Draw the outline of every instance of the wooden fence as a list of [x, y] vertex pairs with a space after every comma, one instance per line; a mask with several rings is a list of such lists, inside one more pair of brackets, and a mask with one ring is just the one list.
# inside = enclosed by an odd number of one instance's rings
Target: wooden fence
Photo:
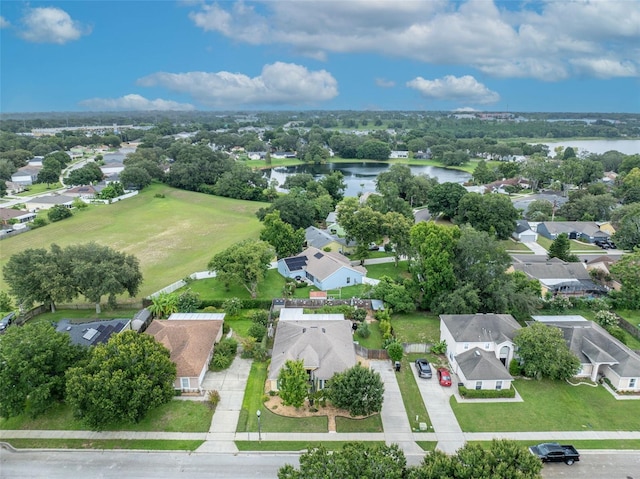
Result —
[[388, 352], [384, 349], [369, 349], [365, 347], [358, 344], [354, 344], [356, 355], [360, 356], [367, 359], [381, 360], [385, 360], [389, 359]]

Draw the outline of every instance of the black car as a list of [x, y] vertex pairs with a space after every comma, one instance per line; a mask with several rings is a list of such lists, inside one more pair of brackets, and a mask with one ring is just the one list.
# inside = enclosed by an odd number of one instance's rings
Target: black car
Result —
[[429, 362], [425, 359], [417, 359], [415, 362], [416, 368], [418, 372], [419, 377], [428, 379], [432, 378], [432, 371]]

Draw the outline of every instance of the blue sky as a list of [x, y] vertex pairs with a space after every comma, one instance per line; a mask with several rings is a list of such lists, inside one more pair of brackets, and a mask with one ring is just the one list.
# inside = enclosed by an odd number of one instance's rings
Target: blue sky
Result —
[[640, 112], [640, 0], [470, 1], [425, 0], [233, 1], [94, 1], [48, 2], [3, 0], [0, 6], [0, 108], [1, 112], [140, 110], [319, 110], [454, 110], [596, 112]]

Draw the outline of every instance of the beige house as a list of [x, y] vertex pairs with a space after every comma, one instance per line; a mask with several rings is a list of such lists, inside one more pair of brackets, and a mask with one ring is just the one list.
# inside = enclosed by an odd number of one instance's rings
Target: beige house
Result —
[[319, 315], [303, 314], [302, 308], [282, 309], [277, 326], [268, 378], [270, 390], [278, 390], [278, 377], [281, 369], [285, 364], [287, 360], [302, 360], [309, 377], [310, 387], [314, 390], [324, 389], [327, 380], [332, 378], [335, 373], [344, 371], [354, 366], [356, 362], [351, 321], [345, 320], [343, 315], [335, 314], [323, 314]]
[[159, 342], [169, 349], [171, 360], [177, 365], [177, 377], [173, 387], [184, 392], [201, 392], [203, 380], [213, 356], [214, 346], [222, 337], [224, 314], [190, 313], [178, 313], [170, 316], [168, 320], [153, 320], [144, 334], [150, 334]]
[[60, 205], [70, 209], [72, 208], [74, 198], [70, 196], [53, 194], [55, 195], [48, 195], [44, 196], [36, 197], [26, 202], [27, 207], [31, 211], [47, 210], [52, 208], [55, 206]]

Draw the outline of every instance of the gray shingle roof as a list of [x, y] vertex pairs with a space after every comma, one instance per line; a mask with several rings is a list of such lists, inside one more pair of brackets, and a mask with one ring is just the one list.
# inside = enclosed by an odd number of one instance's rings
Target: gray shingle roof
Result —
[[601, 231], [599, 226], [594, 222], [588, 222], [571, 221], [567, 222], [543, 222], [549, 233], [554, 234], [577, 232], [585, 234], [589, 236], [603, 235], [609, 237], [608, 233]]
[[486, 351], [479, 348], [471, 348], [473, 349], [460, 354], [455, 357], [456, 361], [462, 372], [467, 380], [513, 380], [513, 378], [508, 372], [504, 365], [500, 362], [492, 352]]
[[297, 256], [284, 259], [285, 263], [292, 258], [306, 258], [306, 265], [304, 269], [316, 278], [321, 281], [327, 278], [337, 271], [341, 268], [345, 267], [362, 274], [366, 276], [366, 269], [361, 266], [352, 266], [348, 258], [338, 253], [321, 251], [320, 249], [313, 247], [309, 247]]
[[329, 321], [331, 320], [317, 321], [303, 320], [305, 321], [280, 321], [277, 326], [273, 349], [269, 378], [273, 380], [278, 378], [279, 372], [287, 360], [303, 360], [306, 369], [313, 369], [316, 378], [325, 380], [329, 379], [337, 372], [342, 372], [356, 364], [355, 353], [352, 336], [351, 322], [347, 320]]
[[512, 341], [515, 333], [520, 327], [516, 320], [509, 314], [479, 314], [461, 315], [440, 315], [440, 318], [444, 323], [456, 342], [494, 342], [497, 344], [507, 341]]
[[516, 263], [512, 265], [514, 269], [523, 272], [532, 278], [540, 280], [542, 279], [591, 280], [590, 275], [585, 266], [581, 263], [566, 263], [559, 261], [549, 261], [545, 263]]
[[130, 319], [118, 319], [78, 323], [66, 318], [60, 320], [56, 326], [56, 331], [62, 332], [69, 335], [73, 344], [77, 344], [87, 346], [93, 346], [105, 343], [109, 340], [111, 336], [129, 328]]

